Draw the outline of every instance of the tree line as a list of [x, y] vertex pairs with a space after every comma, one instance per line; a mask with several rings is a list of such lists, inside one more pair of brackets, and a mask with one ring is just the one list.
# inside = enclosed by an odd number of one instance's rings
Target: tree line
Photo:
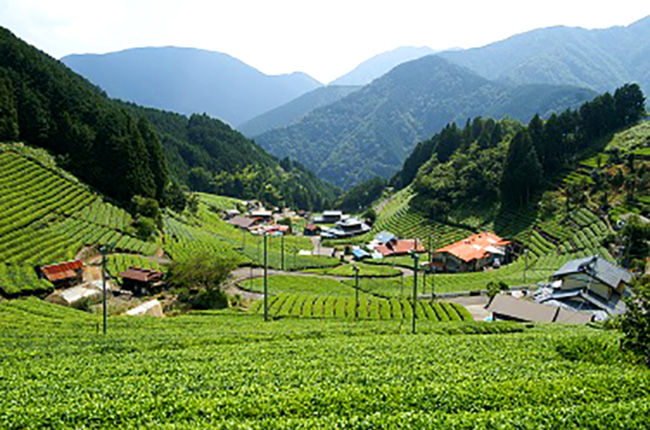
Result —
[[412, 184], [419, 197], [417, 203], [432, 216], [446, 216], [453, 206], [464, 205], [501, 203], [508, 206], [522, 206], [528, 204], [541, 189], [546, 181], [575, 159], [580, 153], [601, 141], [606, 136], [617, 130], [638, 122], [645, 113], [645, 98], [637, 84], [627, 84], [615, 90], [614, 94], [605, 93], [584, 104], [578, 109], [568, 109], [559, 114], [552, 113], [546, 121], [536, 114], [526, 126], [508, 118], [498, 121], [478, 117], [467, 121], [463, 128], [451, 122], [430, 139], [419, 143], [405, 162], [403, 168], [389, 181], [392, 186], [399, 188]]

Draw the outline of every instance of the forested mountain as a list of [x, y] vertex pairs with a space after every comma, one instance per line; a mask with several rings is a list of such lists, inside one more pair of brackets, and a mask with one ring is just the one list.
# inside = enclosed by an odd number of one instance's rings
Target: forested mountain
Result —
[[404, 46], [393, 50], [376, 55], [358, 65], [355, 69], [340, 77], [329, 83], [329, 85], [365, 85], [388, 72], [395, 67], [400, 64], [439, 52], [427, 47], [422, 47]]
[[67, 56], [61, 59], [69, 67], [105, 90], [110, 96], [143, 105], [190, 115], [194, 113], [205, 113], [234, 125], [240, 124], [318, 87], [320, 83], [303, 73], [273, 76], [266, 75], [237, 59], [223, 53], [190, 48], [160, 47], [156, 48], [137, 48], [100, 55], [91, 54]]
[[401, 65], [365, 87], [330, 105], [314, 110], [297, 123], [284, 129], [273, 130], [256, 137], [256, 142], [280, 158], [290, 156], [296, 159], [319, 176], [340, 186], [347, 187], [375, 176], [387, 178], [396, 172], [418, 141], [428, 138], [452, 120], [463, 122], [469, 117], [484, 115], [509, 115], [516, 119], [527, 121], [537, 112], [549, 112], [577, 105], [596, 94], [589, 90], [568, 87], [538, 86], [518, 88], [490, 81], [462, 67], [450, 63], [436, 56], [427, 56]]
[[202, 115], [184, 116], [111, 100], [99, 89], [61, 63], [15, 37], [7, 30], [0, 28], [0, 142], [20, 141], [46, 149], [56, 155], [59, 164], [103, 193], [122, 202], [128, 202], [136, 195], [154, 198], [164, 203], [166, 195], [178, 191], [178, 183], [187, 185], [193, 190], [212, 191], [235, 197], [260, 199], [273, 204], [285, 204], [317, 209], [335, 199], [335, 190], [298, 164], [289, 160], [279, 161], [221, 121]]
[[264, 113], [252, 119], [237, 127], [238, 130], [248, 137], [254, 137], [272, 129], [285, 127], [297, 122], [310, 112], [320, 107], [325, 106], [341, 99], [351, 93], [362, 87], [358, 86], [343, 86], [329, 85], [318, 88], [299, 97], [279, 107]]
[[0, 27], [0, 141], [21, 141], [44, 148], [57, 155], [60, 164], [80, 178], [109, 196], [124, 201], [137, 194], [161, 200], [168, 182], [166, 163], [162, 148], [156, 134], [148, 121], [135, 119], [105, 96], [99, 89], [71, 71], [61, 63], [15, 37], [10, 31]]
[[[410, 185], [417, 194], [416, 206], [430, 217], [444, 219], [452, 213], [478, 207], [485, 214], [501, 203], [502, 207], [521, 207], [527, 205], [543, 190], [545, 182], [573, 163], [578, 155], [588, 150], [598, 150], [598, 145], [605, 136], [638, 122], [644, 115], [644, 95], [636, 84], [625, 84], [612, 94], [606, 93], [584, 103], [576, 110], [568, 109], [559, 114], [552, 114], [546, 121], [536, 114], [527, 126], [509, 119], [498, 121], [491, 119], [474, 118], [461, 128], [454, 123], [449, 124], [430, 139], [419, 143], [405, 162], [401, 171], [394, 176], [390, 183], [398, 188]], [[648, 180], [648, 171], [635, 172], [633, 159], [628, 161], [629, 174]], [[623, 185], [623, 180], [618, 181], [614, 176], [623, 174], [613, 169], [604, 169], [618, 188]], [[594, 187], [602, 186], [606, 178], [597, 178], [592, 175], [591, 182]]]
[[183, 115], [139, 106], [129, 103], [122, 104], [131, 114], [152, 124], [162, 143], [171, 177], [177, 182], [186, 185], [192, 190], [208, 192], [245, 199], [258, 199], [276, 205], [287, 205], [308, 209], [320, 209], [331, 204], [336, 197], [336, 188], [323, 182], [297, 162], [287, 159], [279, 161], [240, 133], [221, 121], [208, 116], [195, 114], [188, 117]]
[[454, 63], [467, 67], [485, 78], [518, 84], [533, 83], [544, 83], [574, 85], [590, 88], [600, 92], [609, 91], [627, 82], [638, 82], [646, 93], [650, 88], [650, 16], [625, 27], [589, 30], [581, 28], [555, 27], [532, 30], [486, 46], [462, 51], [443, 52], [438, 55]]

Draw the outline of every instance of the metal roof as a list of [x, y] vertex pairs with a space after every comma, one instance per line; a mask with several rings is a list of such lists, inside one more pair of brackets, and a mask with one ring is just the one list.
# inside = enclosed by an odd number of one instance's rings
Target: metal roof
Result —
[[130, 268], [124, 272], [120, 273], [120, 276], [125, 279], [134, 280], [140, 282], [148, 282], [158, 280], [163, 277], [163, 273], [156, 271], [148, 269], [134, 268]]
[[382, 231], [376, 235], [375, 236], [375, 240], [382, 243], [386, 243], [397, 238], [396, 237], [395, 235], [389, 232], [385, 231]]
[[237, 226], [245, 229], [251, 227], [256, 221], [254, 219], [239, 215], [238, 215], [227, 221], [229, 224]]
[[446, 252], [466, 262], [469, 262], [475, 259], [481, 259], [487, 256], [497, 246], [504, 246], [510, 243], [493, 233], [489, 232], [484, 232], [471, 235], [471, 236], [454, 243], [438, 249], [434, 252], [439, 253]]
[[71, 278], [75, 278], [77, 276], [77, 271], [83, 269], [83, 262], [77, 260], [67, 262], [44, 266], [41, 267], [41, 271], [50, 282], [52, 282]]
[[364, 250], [359, 248], [356, 249], [352, 250], [352, 255], [353, 253], [354, 257], [361, 259], [360, 258], [368, 257], [371, 255]]
[[490, 302], [488, 309], [489, 311], [522, 321], [539, 322], [552, 322], [559, 308], [535, 303], [522, 299], [517, 299], [509, 295], [499, 294]]
[[593, 277], [610, 286], [615, 289], [622, 282], [629, 283], [633, 276], [626, 270], [621, 268], [599, 256], [594, 255], [589, 257], [573, 260], [568, 262], [552, 275], [553, 279], [576, 273], [583, 273]]

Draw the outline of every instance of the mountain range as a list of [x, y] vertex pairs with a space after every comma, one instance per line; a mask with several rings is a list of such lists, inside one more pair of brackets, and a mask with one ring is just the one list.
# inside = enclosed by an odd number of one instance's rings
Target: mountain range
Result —
[[264, 113], [238, 126], [237, 129], [247, 136], [252, 138], [272, 129], [285, 127], [296, 123], [309, 113], [317, 108], [328, 105], [337, 101], [358, 90], [362, 86], [350, 86], [328, 85], [316, 89], [297, 98], [279, 107]]
[[233, 125], [237, 125], [296, 98], [322, 85], [308, 75], [299, 72], [285, 75], [269, 76], [227, 54], [191, 48], [165, 47], [133, 48], [106, 54], [87, 54], [66, 56], [60, 60], [69, 67], [106, 91], [109, 96], [142, 105], [189, 115], [196, 113], [206, 113]]
[[636, 82], [647, 92], [650, 88], [650, 16], [626, 26], [619, 26], [603, 29], [588, 29], [558, 26], [533, 30], [478, 48], [459, 51], [448, 51], [437, 54], [449, 61], [466, 67], [486, 78], [515, 84], [540, 83], [575, 85], [593, 89], [599, 92], [610, 91], [627, 82]]
[[46, 149], [55, 155], [58, 164], [104, 194], [125, 205], [136, 195], [154, 198], [164, 205], [180, 193], [180, 185], [188, 185], [192, 190], [209, 191], [247, 199], [259, 199], [274, 205], [286, 204], [307, 209], [318, 209], [334, 200], [336, 189], [321, 181], [299, 164], [290, 160], [278, 160], [225, 123], [204, 114], [187, 116], [112, 100], [102, 91], [58, 61], [16, 37], [9, 31], [0, 26], [0, 142], [18, 141]]
[[519, 87], [488, 80], [466, 68], [453, 64], [438, 56], [432, 55], [399, 65], [380, 78], [334, 103], [314, 110], [297, 123], [288, 127], [269, 131], [256, 137], [256, 142], [276, 156], [294, 158], [312, 170], [320, 177], [346, 188], [374, 176], [389, 177], [397, 171], [417, 142], [428, 138], [449, 122], [464, 122], [468, 117], [489, 116], [500, 118], [507, 115], [526, 122], [536, 113], [547, 115], [554, 111], [576, 106], [595, 95], [591, 90], [569, 86], [535, 85]]
[[433, 54], [439, 52], [429, 47], [422, 47], [404, 46], [374, 56], [360, 64], [351, 71], [329, 83], [329, 85], [365, 85], [388, 72], [392, 69], [400, 64], [420, 58], [424, 56]]

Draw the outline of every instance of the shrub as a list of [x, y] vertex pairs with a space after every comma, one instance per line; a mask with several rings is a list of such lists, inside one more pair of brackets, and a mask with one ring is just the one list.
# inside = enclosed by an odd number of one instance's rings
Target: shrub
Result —
[[622, 348], [635, 354], [644, 361], [650, 367], [650, 276], [645, 276], [635, 281], [632, 285], [632, 290], [633, 294], [625, 300], [627, 307], [627, 311], [620, 319], [621, 330], [624, 334], [621, 344]]

